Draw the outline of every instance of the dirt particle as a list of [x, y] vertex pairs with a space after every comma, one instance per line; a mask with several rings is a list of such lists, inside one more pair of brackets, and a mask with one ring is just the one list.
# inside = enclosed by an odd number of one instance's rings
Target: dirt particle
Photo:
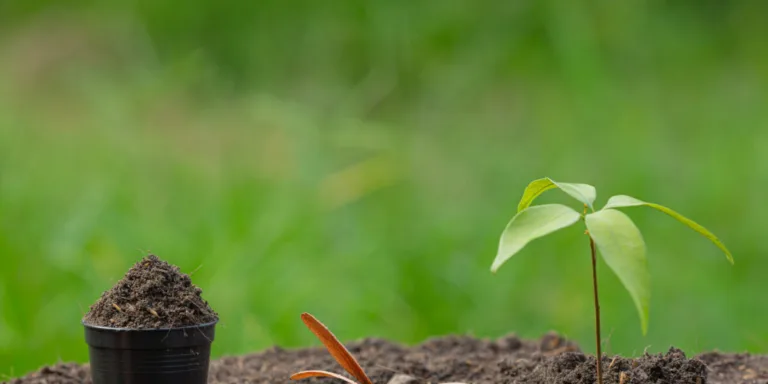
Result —
[[401, 374], [396, 374], [389, 380], [388, 384], [413, 384], [418, 383], [418, 380], [414, 377], [409, 375]]
[[180, 272], [179, 268], [161, 260], [156, 255], [149, 255], [130, 268], [126, 275], [109, 290], [103, 293], [100, 299], [91, 307], [84, 320], [87, 324], [120, 328], [143, 329], [166, 328], [197, 325], [211, 322], [217, 320], [217, 315], [201, 296], [202, 290], [192, 284], [189, 275]]
[[627, 384], [629, 379], [629, 377], [625, 372], [621, 372], [619, 378], [619, 384]]

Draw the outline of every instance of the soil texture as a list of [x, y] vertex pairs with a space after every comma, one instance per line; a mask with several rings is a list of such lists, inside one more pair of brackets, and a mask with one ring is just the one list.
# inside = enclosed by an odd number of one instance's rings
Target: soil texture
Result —
[[726, 354], [718, 352], [709, 352], [697, 356], [708, 366], [710, 381], [712, 383], [733, 383], [756, 384], [768, 384], [768, 355], [732, 354]]
[[70, 384], [91, 383], [89, 367], [87, 364], [82, 365], [74, 363], [62, 363], [52, 366], [43, 367], [38, 371], [30, 374], [22, 378], [12, 380], [7, 383], [18, 384]]
[[100, 299], [92, 305], [84, 320], [86, 324], [119, 328], [146, 329], [169, 328], [204, 324], [217, 320], [217, 315], [201, 297], [202, 291], [199, 287], [193, 285], [189, 276], [181, 272], [177, 266], [173, 266], [153, 255], [149, 255], [138, 262], [109, 290], [103, 293]]
[[[582, 354], [577, 346], [554, 334], [548, 334], [539, 340], [521, 340], [513, 335], [493, 340], [483, 340], [465, 336], [450, 336], [431, 339], [410, 347], [375, 338], [366, 339], [346, 344], [351, 353], [357, 358], [375, 384], [437, 384], [450, 382], [508, 384], [595, 384], [594, 357]], [[680, 350], [671, 347], [667, 353], [653, 355], [648, 354], [632, 359], [617, 357], [603, 357], [604, 384], [768, 384], [768, 356], [741, 354], [706, 353], [690, 359]], [[274, 347], [262, 352], [238, 357], [225, 357], [211, 362], [209, 384], [258, 384], [289, 383], [290, 374], [303, 370], [325, 370], [347, 375], [324, 348], [286, 349]], [[90, 384], [87, 365], [60, 364], [9, 382], [13, 384]], [[316, 384], [321, 383], [334, 384], [342, 381], [330, 379], [306, 379], [296, 383]]]

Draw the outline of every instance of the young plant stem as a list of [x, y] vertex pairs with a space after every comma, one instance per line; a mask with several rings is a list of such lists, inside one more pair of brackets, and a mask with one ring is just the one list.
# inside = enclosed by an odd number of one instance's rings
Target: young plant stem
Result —
[[594, 295], [595, 317], [596, 347], [596, 362], [597, 380], [598, 384], [603, 384], [601, 362], [602, 354], [601, 350], [600, 313], [600, 309], [598, 295], [598, 287], [596, 269], [596, 247], [593, 238], [589, 234], [590, 238], [591, 257], [592, 265], [593, 285]]

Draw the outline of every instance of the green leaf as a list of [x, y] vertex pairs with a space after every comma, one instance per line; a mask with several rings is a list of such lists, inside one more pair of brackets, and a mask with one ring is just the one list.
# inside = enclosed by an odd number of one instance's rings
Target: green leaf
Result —
[[725, 253], [726, 257], [731, 264], [733, 264], [734, 260], [731, 253], [717, 237], [707, 229], [695, 222], [664, 206], [658, 204], [645, 202], [626, 195], [618, 195], [610, 198], [603, 209], [638, 206], [643, 205], [656, 209], [674, 218], [710, 240]]
[[534, 199], [549, 189], [559, 188], [582, 203], [587, 205], [594, 211], [593, 204], [596, 197], [596, 192], [595, 187], [587, 184], [564, 183], [555, 181], [549, 178], [544, 178], [532, 181], [526, 188], [518, 206], [518, 213], [530, 206]]
[[650, 277], [647, 266], [645, 245], [641, 233], [628, 216], [619, 211], [611, 209], [605, 209], [586, 215], [585, 222], [590, 234], [606, 263], [614, 272], [630, 294], [639, 313], [643, 335], [647, 334], [650, 293]]
[[518, 213], [530, 206], [534, 199], [546, 191], [557, 187], [551, 179], [547, 178], [543, 178], [532, 181], [526, 188], [520, 202], [518, 206]]
[[501, 236], [497, 255], [490, 270], [495, 273], [499, 267], [531, 241], [544, 236], [557, 230], [571, 225], [578, 221], [581, 217], [580, 213], [567, 206], [559, 204], [550, 204], [530, 207], [518, 213], [510, 221]]

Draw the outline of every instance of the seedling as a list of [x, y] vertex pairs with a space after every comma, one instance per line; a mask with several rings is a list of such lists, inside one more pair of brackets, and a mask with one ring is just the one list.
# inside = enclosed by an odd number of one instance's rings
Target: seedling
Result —
[[[573, 224], [580, 220], [584, 222], [590, 243], [595, 314], [595, 323], [598, 383], [602, 384], [601, 356], [600, 315], [596, 269], [596, 248], [630, 294], [638, 311], [643, 335], [647, 334], [650, 293], [650, 277], [647, 267], [645, 243], [639, 230], [628, 216], [621, 212], [617, 208], [640, 206], [647, 206], [658, 210], [674, 218], [710, 240], [725, 253], [727, 260], [733, 265], [732, 255], [720, 240], [704, 227], [668, 208], [657, 204], [645, 202], [626, 195], [612, 196], [601, 210], [595, 211], [593, 205], [596, 195], [596, 190], [592, 185], [556, 182], [548, 177], [532, 181], [525, 190], [518, 206], [517, 213], [508, 224], [501, 236], [498, 252], [490, 270], [494, 273], [509, 259], [531, 241]], [[544, 192], [553, 188], [558, 188], [583, 204], [584, 209], [582, 213], [562, 204], [550, 204], [531, 206], [532, 202]]]
[[[357, 382], [335, 373], [319, 370], [302, 371], [289, 376], [293, 380], [298, 380], [313, 377], [326, 377], [338, 379], [350, 384], [373, 384], [358, 362], [338, 340], [332, 332], [318, 320], [309, 313], [302, 313], [301, 318], [305, 324], [325, 346], [328, 351], [341, 366], [349, 373], [359, 381]], [[440, 383], [443, 384], [467, 384], [460, 382]]]
[[373, 384], [360, 365], [344, 346], [326, 326], [309, 313], [302, 313], [301, 318], [305, 324], [323, 344], [336, 361], [349, 373], [359, 381], [357, 382], [335, 373], [319, 370], [311, 370], [298, 372], [290, 376], [290, 380], [298, 380], [313, 377], [327, 377], [339, 379], [351, 384]]

